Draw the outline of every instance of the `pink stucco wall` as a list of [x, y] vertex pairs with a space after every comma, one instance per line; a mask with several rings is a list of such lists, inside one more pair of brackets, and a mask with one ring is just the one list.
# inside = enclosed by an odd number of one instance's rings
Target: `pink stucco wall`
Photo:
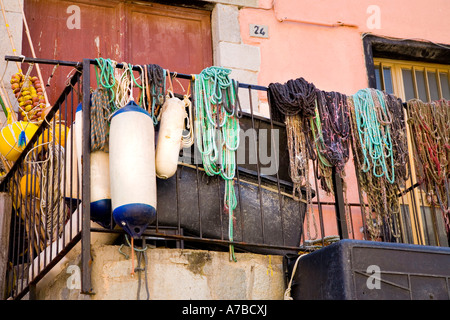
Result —
[[[260, 85], [267, 85], [271, 82], [282, 82], [301, 76], [323, 90], [334, 91], [351, 94], [367, 86], [367, 75], [365, 67], [362, 40], [363, 33], [371, 33], [375, 35], [405, 39], [420, 39], [450, 45], [450, 34], [448, 27], [448, 19], [450, 12], [450, 1], [445, 0], [282, 0], [260, 0], [260, 9], [244, 8], [240, 12], [241, 35], [244, 43], [261, 47], [261, 64], [258, 81]], [[249, 37], [249, 24], [260, 24], [269, 26], [269, 39]], [[379, 26], [372, 23], [377, 19], [376, 7], [379, 8]], [[346, 26], [328, 26], [341, 22]]]
[[[245, 8], [240, 10], [239, 18], [242, 41], [246, 44], [260, 47], [261, 63], [257, 84], [266, 86], [273, 82], [283, 83], [291, 79], [302, 77], [313, 83], [320, 89], [327, 91], [336, 91], [350, 95], [368, 86], [368, 80], [364, 57], [362, 36], [367, 33], [379, 36], [428, 41], [450, 45], [450, 34], [448, 26], [448, 19], [450, 12], [450, 0], [272, 0], [260, 0], [258, 8]], [[347, 175], [349, 202], [359, 202], [352, 159], [346, 167]], [[328, 205], [324, 210], [325, 235], [337, 235], [334, 207]], [[269, 38], [265, 39], [249, 36], [249, 24], [259, 24], [269, 26]], [[361, 217], [359, 209], [355, 207], [352, 216], [355, 233], [351, 237], [360, 238]], [[333, 201], [333, 199], [320, 192], [321, 201]], [[260, 94], [260, 100], [266, 100], [265, 94]]]

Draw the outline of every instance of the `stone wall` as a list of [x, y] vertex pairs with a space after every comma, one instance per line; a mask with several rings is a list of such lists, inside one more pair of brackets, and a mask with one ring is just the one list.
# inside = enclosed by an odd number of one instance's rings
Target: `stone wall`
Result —
[[[261, 61], [260, 51], [259, 47], [250, 45], [243, 43], [241, 36], [241, 27], [239, 21], [239, 15], [240, 5], [235, 1], [231, 4], [217, 3], [213, 10], [211, 19], [212, 29], [213, 53], [214, 65], [228, 68], [232, 70], [230, 77], [242, 83], [253, 84], [257, 84]], [[246, 89], [241, 89], [239, 95], [242, 108], [246, 111], [250, 112], [249, 94]], [[258, 94], [255, 90], [252, 95], [253, 111], [259, 113], [259, 105]], [[251, 6], [253, 4], [246, 4]]]
[[[283, 257], [245, 253], [236, 253], [237, 262], [230, 262], [228, 252], [222, 252], [199, 250], [150, 248], [146, 250], [147, 256], [147, 274], [150, 299], [155, 300], [197, 300], [201, 299], [210, 300], [282, 300], [284, 293]], [[132, 266], [137, 267], [137, 255], [131, 260], [131, 248], [123, 247], [121, 251], [129, 256], [128, 258], [119, 252], [120, 246], [108, 245], [93, 245], [92, 250], [92, 284], [95, 295], [85, 295], [80, 293], [80, 256], [75, 257], [65, 263], [59, 274], [43, 286], [38, 286], [37, 295], [38, 299], [55, 300], [136, 300], [139, 288], [140, 299], [147, 299], [144, 273], [141, 273], [139, 286], [139, 276], [137, 272], [132, 276]]]

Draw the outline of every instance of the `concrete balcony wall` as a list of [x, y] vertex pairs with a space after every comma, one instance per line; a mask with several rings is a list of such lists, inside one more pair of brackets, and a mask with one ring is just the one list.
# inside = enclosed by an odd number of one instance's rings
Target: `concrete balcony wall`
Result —
[[[233, 299], [246, 300], [282, 300], [285, 291], [283, 269], [281, 256], [275, 256], [240, 253], [236, 254], [237, 262], [230, 262], [228, 252], [197, 250], [154, 248], [150, 248], [145, 251], [147, 255], [147, 272], [149, 293], [152, 300], [196, 300], [201, 299], [214, 300]], [[48, 300], [133, 300], [137, 299], [139, 280], [138, 272], [131, 274], [133, 264], [137, 268], [137, 256], [132, 262], [130, 246], [123, 247], [121, 251], [129, 255], [128, 259], [118, 251], [120, 246], [95, 244], [92, 248], [92, 284], [95, 295], [85, 295], [80, 293], [80, 280], [79, 276], [80, 256], [69, 255], [71, 259], [66, 261], [59, 274], [55, 276], [43, 286], [37, 286], [37, 298]], [[145, 278], [141, 273], [140, 299], [146, 299]]]

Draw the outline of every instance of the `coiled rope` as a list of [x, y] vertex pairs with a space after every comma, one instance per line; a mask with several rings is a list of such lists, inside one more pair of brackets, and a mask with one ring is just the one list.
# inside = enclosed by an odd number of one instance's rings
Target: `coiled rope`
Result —
[[[310, 118], [315, 114], [317, 93], [314, 84], [308, 82], [303, 78], [288, 81], [284, 84], [274, 83], [269, 84], [268, 89], [268, 101], [273, 111], [277, 111], [283, 115], [286, 126], [288, 149], [290, 161], [289, 174], [293, 183], [293, 199], [300, 202], [301, 196], [301, 188], [306, 188], [306, 201], [307, 207], [306, 212], [307, 234], [310, 239], [316, 239], [318, 235], [318, 231], [312, 206], [312, 187], [309, 181], [309, 164], [310, 160], [315, 161], [317, 157], [313, 147], [310, 125]], [[312, 237], [310, 231], [310, 219], [312, 216], [315, 233]]]
[[109, 148], [108, 138], [109, 132], [109, 119], [111, 114], [116, 110], [115, 97], [116, 77], [115, 79], [114, 72], [116, 63], [108, 59], [98, 58], [96, 71], [97, 87], [91, 94], [91, 152], [98, 151], [108, 152]]
[[317, 90], [316, 94], [317, 96], [315, 114], [310, 119], [311, 130], [316, 149], [319, 167], [321, 174], [320, 180], [322, 189], [329, 193], [333, 193], [333, 189], [331, 177], [332, 173], [332, 167], [335, 167], [338, 175], [342, 178], [345, 176], [344, 169], [349, 157], [350, 117], [347, 101], [347, 96], [337, 92], [328, 92]]
[[109, 148], [108, 145], [109, 124], [108, 120], [110, 115], [112, 111], [109, 107], [109, 101], [108, 94], [103, 88], [95, 89], [91, 96], [91, 152], [97, 151], [101, 151], [108, 152]]
[[288, 80], [285, 84], [275, 83], [271, 83], [268, 87], [268, 92], [270, 96], [270, 100], [284, 116], [290, 116], [299, 114], [305, 117], [313, 116], [315, 111], [316, 88], [315, 88], [314, 84], [308, 82], [303, 78], [299, 78], [295, 80]]
[[[361, 89], [353, 96], [348, 98], [348, 102], [352, 119], [352, 131], [353, 137], [352, 142], [355, 164], [360, 170], [356, 171], [362, 190], [367, 196], [369, 211], [363, 206], [362, 208], [366, 217], [366, 226], [372, 239], [380, 238], [383, 226], [387, 226], [391, 235], [397, 238], [401, 235], [394, 229], [394, 223], [398, 224], [398, 218], [400, 214], [400, 207], [398, 195], [407, 175], [407, 169], [395, 171], [406, 159], [407, 155], [406, 142], [402, 137], [406, 137], [406, 132], [390, 133], [394, 130], [404, 130], [404, 116], [401, 102], [394, 100], [384, 92], [374, 89]], [[400, 140], [395, 141], [393, 136]]]
[[150, 101], [148, 110], [152, 117], [155, 126], [159, 123], [157, 119], [159, 110], [161, 109], [164, 104], [166, 97], [165, 98], [166, 88], [166, 83], [167, 71], [158, 65], [154, 64], [150, 64], [146, 66], [146, 75], [148, 83], [149, 89], [146, 93], [146, 97], [147, 101]]
[[413, 148], [416, 156], [414, 157], [417, 170], [418, 179], [426, 191], [426, 200], [431, 206], [435, 206], [440, 208], [444, 218], [447, 234], [450, 235], [450, 190], [449, 186], [450, 172], [450, 101], [446, 100], [442, 100], [426, 103], [416, 99], [407, 101], [408, 124], [411, 131]]
[[[239, 146], [239, 137], [240, 129], [238, 117], [239, 115], [239, 109], [236, 90], [237, 86], [233, 85], [234, 81], [228, 78], [231, 70], [218, 67], [210, 67], [203, 70], [199, 75], [195, 75], [194, 83], [195, 87], [195, 133], [196, 143], [202, 157], [202, 160], [205, 171], [209, 176], [219, 175], [225, 180], [224, 211], [228, 213], [229, 219], [229, 241], [233, 242], [233, 213], [237, 205], [237, 200], [234, 187], [234, 179], [236, 167], [235, 153]], [[230, 260], [236, 261], [233, 244], [230, 244]]]
[[363, 164], [362, 169], [365, 173], [372, 169], [374, 177], [380, 177], [385, 176], [388, 182], [394, 183], [395, 177], [394, 163], [390, 125], [392, 121], [392, 117], [389, 110], [387, 110], [381, 91], [372, 89], [364, 89], [357, 92], [354, 96], [354, 113], [357, 125], [356, 129], [357, 131], [363, 157]]

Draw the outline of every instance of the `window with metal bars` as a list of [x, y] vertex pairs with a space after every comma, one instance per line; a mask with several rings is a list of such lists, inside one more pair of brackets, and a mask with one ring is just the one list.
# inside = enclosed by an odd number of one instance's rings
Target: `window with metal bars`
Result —
[[426, 102], [438, 100], [444, 98], [450, 101], [450, 65], [445, 65], [406, 61], [374, 58], [374, 63], [376, 84], [376, 88], [394, 94], [399, 97], [404, 101], [416, 98]]
[[[438, 64], [379, 58], [374, 58], [373, 63], [375, 74], [375, 78], [376, 88], [395, 95], [400, 98], [405, 102], [412, 99], [419, 99], [425, 102], [429, 102], [444, 99], [450, 100], [450, 65]], [[402, 206], [402, 221], [407, 224], [416, 222], [416, 226], [407, 230], [416, 230], [416, 235], [414, 236], [409, 232], [405, 237], [407, 242], [416, 243], [421, 243], [431, 245], [441, 245], [448, 246], [448, 242], [445, 235], [445, 228], [442, 219], [440, 215], [436, 215], [432, 208], [423, 200], [425, 195], [419, 188], [415, 188], [410, 196], [405, 198], [405, 202]], [[413, 164], [412, 169], [413, 175], [411, 183], [404, 187], [409, 187], [418, 181], [414, 176], [415, 169]], [[410, 163], [414, 164], [414, 155], [410, 152]], [[416, 211], [416, 217], [412, 211]]]

